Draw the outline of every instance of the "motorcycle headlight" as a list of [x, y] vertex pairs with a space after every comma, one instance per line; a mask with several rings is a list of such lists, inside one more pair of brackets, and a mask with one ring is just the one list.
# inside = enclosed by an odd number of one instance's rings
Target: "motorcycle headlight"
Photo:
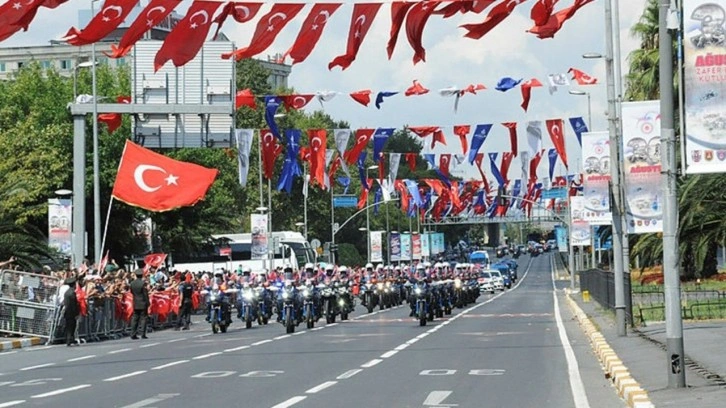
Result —
[[303, 296], [305, 297], [309, 297], [310, 293], [308, 289], [304, 289], [306, 290], [303, 290]]
[[339, 305], [342, 306], [346, 305], [345, 304], [344, 300], [342, 299], [339, 300]]
[[378, 290], [382, 290], [383, 286], [383, 284], [382, 283], [378, 283], [377, 286]]
[[282, 295], [283, 299], [287, 299], [289, 297], [289, 293], [286, 291], [282, 293]]
[[252, 300], [254, 297], [254, 293], [250, 291], [245, 291], [243, 294], [243, 298], [246, 300]]
[[421, 288], [417, 287], [416, 289], [415, 287], [415, 293], [418, 295], [422, 293], [422, 292]]
[[462, 284], [462, 283], [460, 279], [456, 279], [455, 282], [455, 284], [456, 288], [460, 288]]
[[211, 302], [215, 302], [217, 301], [217, 297], [216, 295], [212, 295], [211, 297], [210, 295], [210, 300]]

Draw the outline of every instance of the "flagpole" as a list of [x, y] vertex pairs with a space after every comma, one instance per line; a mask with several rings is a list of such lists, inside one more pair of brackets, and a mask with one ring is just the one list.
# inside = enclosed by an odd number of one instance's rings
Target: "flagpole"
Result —
[[[263, 172], [262, 149], [263, 145], [261, 129], [257, 129], [258, 133], [258, 156], [259, 178], [259, 206], [260, 208], [264, 207], [263, 188]], [[267, 257], [263, 261], [263, 269], [267, 268]], [[267, 246], [268, 244], [268, 249], [270, 244], [268, 239]], [[272, 267], [268, 271], [268, 273], [271, 272]]]
[[335, 244], [335, 232], [334, 201], [334, 175], [331, 175], [330, 184], [330, 194], [331, 216], [331, 238], [330, 255], [330, 259], [331, 263], [335, 264], [335, 258], [333, 249]]
[[[114, 197], [112, 196], [110, 197], [106, 220], [105, 222], [103, 235], [100, 248], [100, 252], [102, 255], [104, 248], [105, 250], [105, 245], [107, 234], [111, 210]], [[100, 263], [100, 260], [99, 258], [97, 265], [97, 267]], [[101, 273], [101, 271], [98, 272]]]

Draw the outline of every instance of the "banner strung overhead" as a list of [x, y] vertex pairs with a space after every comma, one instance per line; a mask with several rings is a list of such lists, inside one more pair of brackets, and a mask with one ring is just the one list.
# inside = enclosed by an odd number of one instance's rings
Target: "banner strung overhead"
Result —
[[726, 44], [723, 40], [724, 22], [726, 15], [726, 0], [685, 0], [683, 4], [685, 37], [684, 44], [684, 76], [686, 131], [686, 172], [691, 174], [702, 173], [723, 173], [726, 168], [726, 76], [723, 71], [726, 64]]
[[612, 217], [610, 210], [609, 187], [610, 177], [609, 132], [591, 132], [583, 133], [581, 138], [582, 144], [583, 182], [585, 202], [583, 218], [591, 224], [596, 225], [606, 225], [611, 223]]
[[623, 170], [625, 186], [625, 209], [628, 234], [636, 234], [658, 232], [662, 232], [663, 226], [662, 222], [661, 183], [660, 128], [661, 124], [659, 115], [660, 101], [644, 101], [642, 102], [626, 102], [622, 104], [623, 144]]

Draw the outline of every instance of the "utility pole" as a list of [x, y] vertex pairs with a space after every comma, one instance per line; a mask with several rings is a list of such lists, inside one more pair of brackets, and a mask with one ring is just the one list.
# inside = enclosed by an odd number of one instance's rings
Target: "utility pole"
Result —
[[666, 347], [668, 362], [668, 388], [685, 388], [685, 371], [683, 366], [684, 352], [683, 331], [680, 307], [679, 252], [677, 232], [678, 228], [678, 205], [676, 193], [676, 171], [675, 150], [673, 69], [672, 38], [668, 25], [668, 14], [677, 10], [671, 10], [671, 0], [659, 0], [659, 80], [661, 127], [662, 184], [664, 194], [663, 221], [663, 260], [666, 328]]

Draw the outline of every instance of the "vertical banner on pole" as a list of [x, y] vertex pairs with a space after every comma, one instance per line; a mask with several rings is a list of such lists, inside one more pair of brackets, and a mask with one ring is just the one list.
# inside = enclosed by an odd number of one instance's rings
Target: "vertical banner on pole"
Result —
[[251, 259], [267, 259], [268, 255], [267, 228], [268, 223], [267, 214], [251, 214]]
[[436, 233], [437, 237], [437, 253], [440, 254], [445, 252], [445, 246], [444, 233]]
[[416, 233], [411, 236], [412, 259], [413, 260], [420, 260], [422, 259], [422, 255], [421, 234]]
[[563, 226], [557, 225], [559, 226], [555, 226], [555, 237], [559, 252], [568, 252], [568, 248], [567, 233], [566, 228]]
[[48, 199], [48, 246], [55, 249], [64, 255], [71, 256], [72, 254], [71, 240], [72, 200], [68, 199]]
[[431, 256], [430, 243], [430, 234], [428, 233], [422, 233], [421, 236], [421, 254], [423, 258], [427, 258]]
[[722, 173], [726, 171], [726, 78], [723, 74], [724, 59], [723, 24], [726, 6], [726, 0], [683, 0], [684, 33], [683, 52], [685, 103], [684, 103], [686, 126], [686, 172], [690, 174], [705, 173]]
[[411, 234], [403, 233], [400, 237], [401, 246], [401, 250], [400, 261], [411, 261]]
[[627, 224], [627, 233], [632, 234], [663, 232], [663, 218], [661, 190], [660, 119], [660, 101], [644, 101], [642, 102], [623, 102], [622, 107], [623, 139], [623, 171], [625, 187], [625, 212]]
[[383, 254], [382, 235], [382, 231], [371, 231], [370, 234], [371, 256], [370, 262], [383, 262]]
[[609, 184], [611, 179], [610, 173], [609, 132], [590, 132], [582, 134], [582, 157], [584, 178], [583, 183], [583, 194], [585, 198], [585, 210], [583, 216], [585, 220], [594, 225], [608, 225], [612, 223], [612, 217], [610, 206]]
[[401, 241], [399, 233], [390, 233], [390, 243], [389, 241], [390, 248], [390, 257], [391, 257], [390, 261], [401, 261]]
[[584, 220], [585, 204], [585, 196], [574, 196], [570, 197], [571, 217], [570, 242], [572, 246], [586, 246], [590, 245], [591, 228], [588, 222]]

